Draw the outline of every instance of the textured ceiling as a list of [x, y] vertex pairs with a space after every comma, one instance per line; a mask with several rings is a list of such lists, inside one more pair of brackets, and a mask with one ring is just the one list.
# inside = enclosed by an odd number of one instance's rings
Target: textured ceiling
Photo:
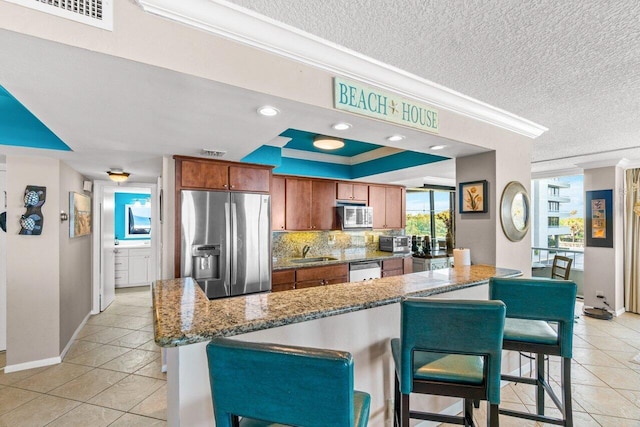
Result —
[[533, 164], [559, 159], [565, 162], [549, 162], [557, 167], [600, 158], [584, 156], [606, 151], [618, 158], [640, 159], [640, 2], [636, 0], [604, 1], [571, 1], [541, 0], [533, 2], [512, 1], [332, 0], [317, 2], [293, 0], [231, 0], [236, 4], [369, 56], [548, 127], [549, 131], [534, 141]]

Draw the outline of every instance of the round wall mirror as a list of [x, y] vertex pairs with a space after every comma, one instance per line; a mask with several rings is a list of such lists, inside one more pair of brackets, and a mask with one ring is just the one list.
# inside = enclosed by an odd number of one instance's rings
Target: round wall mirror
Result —
[[501, 221], [503, 230], [508, 239], [512, 241], [519, 241], [523, 239], [529, 229], [530, 205], [528, 195], [526, 190], [520, 182], [512, 181], [505, 188], [502, 195], [501, 204]]

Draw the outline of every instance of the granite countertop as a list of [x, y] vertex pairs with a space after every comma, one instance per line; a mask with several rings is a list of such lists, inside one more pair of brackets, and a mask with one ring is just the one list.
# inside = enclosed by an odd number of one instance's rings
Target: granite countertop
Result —
[[381, 306], [398, 302], [404, 296], [426, 296], [474, 286], [487, 282], [490, 277], [512, 277], [521, 275], [521, 271], [484, 265], [473, 265], [423, 272], [359, 282], [347, 283], [280, 292], [254, 294], [223, 299], [209, 300], [196, 282], [190, 278], [173, 279], [157, 281], [152, 285], [155, 342], [162, 347], [172, 347], [206, 341], [219, 336], [230, 336]]
[[417, 255], [418, 254], [413, 254], [414, 259], [415, 258], [423, 259], [444, 258], [449, 257], [453, 257], [453, 254], [447, 254], [446, 251], [442, 251], [438, 250], [439, 251], [431, 251], [427, 254]]
[[[330, 253], [325, 256], [336, 258], [335, 260], [299, 263], [294, 261], [301, 258], [274, 258], [272, 265], [272, 270], [276, 271], [286, 269], [312, 267], [323, 266], [335, 264], [364, 261], [377, 261], [392, 258], [401, 258], [413, 256], [411, 253], [396, 253], [381, 251], [360, 251], [356, 252], [342, 252], [339, 254]], [[321, 257], [325, 255], [307, 255], [307, 258], [312, 258]]]

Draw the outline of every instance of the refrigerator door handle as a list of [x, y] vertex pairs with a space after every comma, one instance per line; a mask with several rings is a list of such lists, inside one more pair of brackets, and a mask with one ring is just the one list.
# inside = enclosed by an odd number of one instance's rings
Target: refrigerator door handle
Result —
[[236, 285], [237, 277], [237, 268], [238, 260], [237, 262], [238, 255], [235, 246], [237, 243], [238, 234], [237, 233], [237, 208], [236, 203], [231, 203], [232, 217], [232, 239], [233, 243], [232, 245], [232, 249], [234, 253], [231, 253], [232, 266], [231, 267], [231, 285]]
[[[230, 236], [231, 226], [230, 207], [230, 203], [226, 201], [225, 206], [225, 249], [227, 256], [226, 260], [224, 284], [226, 288], [228, 282], [230, 283], [229, 278], [229, 274], [230, 274], [228, 266], [228, 258], [231, 253], [231, 240]], [[230, 284], [227, 293], [229, 295], [230, 293]]]

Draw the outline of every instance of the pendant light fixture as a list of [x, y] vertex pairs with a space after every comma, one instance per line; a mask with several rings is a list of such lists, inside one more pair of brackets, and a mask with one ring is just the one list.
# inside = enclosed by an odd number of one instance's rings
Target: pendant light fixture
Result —
[[107, 173], [110, 179], [115, 182], [120, 183], [127, 181], [128, 178], [130, 174], [126, 172], [125, 172], [121, 169], [111, 168]]
[[345, 143], [342, 139], [328, 136], [318, 135], [314, 139], [313, 143], [314, 147], [326, 150], [335, 150], [344, 147]]

